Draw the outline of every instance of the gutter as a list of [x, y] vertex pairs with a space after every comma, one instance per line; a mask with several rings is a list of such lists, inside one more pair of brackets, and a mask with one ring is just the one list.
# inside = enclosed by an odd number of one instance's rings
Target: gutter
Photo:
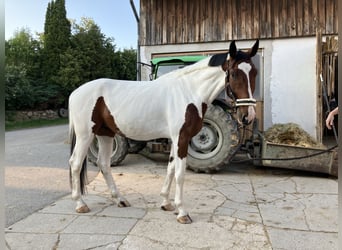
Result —
[[133, 0], [130, 0], [130, 4], [134, 15], [137, 23], [137, 30], [138, 34], [137, 45], [137, 66], [136, 64], [137, 72], [137, 80], [140, 81], [141, 79], [141, 65], [139, 64], [140, 60], [140, 48], [139, 44], [140, 32], [140, 19], [137, 11]]

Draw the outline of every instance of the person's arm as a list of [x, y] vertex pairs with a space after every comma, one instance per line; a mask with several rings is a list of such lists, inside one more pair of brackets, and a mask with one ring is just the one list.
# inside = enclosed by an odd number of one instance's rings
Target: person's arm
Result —
[[334, 117], [337, 113], [338, 115], [338, 107], [337, 107], [329, 113], [327, 118], [326, 121], [326, 125], [328, 129], [329, 129], [333, 128], [331, 127], [334, 123]]

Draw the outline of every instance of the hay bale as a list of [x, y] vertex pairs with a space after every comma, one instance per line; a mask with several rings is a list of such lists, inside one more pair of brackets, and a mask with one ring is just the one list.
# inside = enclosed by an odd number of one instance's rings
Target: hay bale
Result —
[[314, 139], [305, 131], [297, 124], [293, 123], [288, 123], [286, 124], [276, 124], [265, 131], [264, 135], [266, 140], [272, 143], [289, 145], [296, 146], [316, 148], [325, 148], [325, 146]]

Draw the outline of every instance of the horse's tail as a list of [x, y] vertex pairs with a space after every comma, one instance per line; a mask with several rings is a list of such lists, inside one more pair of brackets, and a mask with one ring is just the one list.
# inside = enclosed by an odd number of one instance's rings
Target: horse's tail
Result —
[[[85, 192], [86, 190], [86, 184], [88, 184], [87, 173], [87, 157], [85, 157], [85, 159], [83, 161], [80, 174], [80, 184], [81, 192], [82, 196]], [[76, 142], [76, 138], [73, 122], [69, 112], [69, 138], [71, 146], [70, 147], [70, 157], [73, 153]], [[70, 186], [72, 189], [72, 179], [71, 166], [69, 163], [69, 178]]]

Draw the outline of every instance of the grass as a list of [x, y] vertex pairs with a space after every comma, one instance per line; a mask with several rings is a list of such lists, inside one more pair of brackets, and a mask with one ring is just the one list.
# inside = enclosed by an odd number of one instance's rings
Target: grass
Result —
[[56, 119], [50, 120], [43, 119], [37, 120], [17, 121], [6, 121], [5, 124], [5, 131], [9, 131], [22, 129], [35, 128], [59, 125], [68, 124], [68, 118], [60, 118]]

